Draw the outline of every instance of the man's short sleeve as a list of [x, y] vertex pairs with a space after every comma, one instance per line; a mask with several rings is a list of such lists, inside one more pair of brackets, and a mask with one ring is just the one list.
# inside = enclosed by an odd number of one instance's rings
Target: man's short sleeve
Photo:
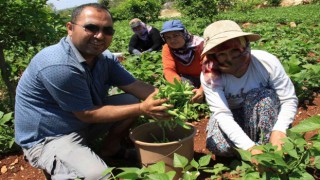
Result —
[[126, 70], [123, 66], [117, 59], [114, 55], [107, 50], [103, 53], [104, 59], [107, 63], [107, 67], [104, 67], [108, 70], [106, 76], [108, 77], [110, 84], [110, 85], [117, 86], [123, 86], [128, 85], [132, 83], [136, 80], [131, 73]]

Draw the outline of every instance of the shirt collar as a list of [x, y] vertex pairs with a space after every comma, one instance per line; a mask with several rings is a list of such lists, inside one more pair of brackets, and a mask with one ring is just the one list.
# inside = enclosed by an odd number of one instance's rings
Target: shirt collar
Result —
[[67, 38], [68, 39], [66, 39], [74, 53], [75, 53], [76, 57], [80, 64], [81, 63], [86, 62], [86, 61], [75, 46], [74, 45], [72, 41], [70, 36], [68, 34]]

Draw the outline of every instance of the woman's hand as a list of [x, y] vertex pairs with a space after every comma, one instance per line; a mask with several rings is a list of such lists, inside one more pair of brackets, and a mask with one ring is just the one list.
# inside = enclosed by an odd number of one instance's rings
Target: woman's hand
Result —
[[[252, 146], [252, 147], [247, 150], [252, 154], [250, 155], [254, 155], [261, 154], [264, 152], [262, 150], [256, 149], [255, 150], [255, 146]], [[252, 163], [256, 165], [258, 165], [258, 161], [256, 159], [252, 158], [251, 160], [251, 164]]]
[[274, 130], [276, 131], [272, 131], [269, 142], [274, 146], [277, 146], [277, 150], [281, 150], [282, 149], [282, 145], [285, 143], [280, 139], [287, 137], [285, 133], [280, 131]]
[[202, 103], [204, 99], [204, 92], [202, 87], [198, 88], [200, 89], [193, 89], [192, 91], [195, 95], [192, 97], [191, 102], [194, 103]]

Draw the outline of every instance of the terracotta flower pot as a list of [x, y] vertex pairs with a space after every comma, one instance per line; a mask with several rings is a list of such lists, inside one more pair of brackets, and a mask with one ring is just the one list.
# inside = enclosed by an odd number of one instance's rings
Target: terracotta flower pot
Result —
[[176, 171], [176, 177], [180, 177], [182, 168], [174, 168], [173, 161], [174, 153], [176, 153], [187, 158], [190, 162], [193, 158], [194, 152], [194, 137], [196, 133], [196, 130], [192, 125], [190, 129], [186, 129], [180, 126], [178, 126], [171, 131], [167, 129], [165, 131], [165, 136], [170, 142], [160, 143], [155, 142], [155, 139], [162, 139], [163, 133], [161, 128], [154, 122], [141, 125], [133, 129], [130, 133], [130, 139], [134, 142], [136, 150], [140, 156], [141, 162], [141, 166], [146, 167], [161, 161], [164, 161], [166, 166], [166, 171], [170, 171], [172, 170]]

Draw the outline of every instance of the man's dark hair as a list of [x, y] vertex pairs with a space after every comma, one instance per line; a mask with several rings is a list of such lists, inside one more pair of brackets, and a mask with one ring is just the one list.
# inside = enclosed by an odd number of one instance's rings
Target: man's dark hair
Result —
[[84, 4], [77, 7], [73, 10], [71, 17], [71, 22], [75, 23], [77, 20], [79, 16], [82, 12], [84, 8], [88, 7], [92, 7], [98, 9], [107, 11], [110, 15], [113, 21], [112, 16], [110, 12], [106, 6], [102, 4], [96, 3], [86, 3], [88, 4]]

